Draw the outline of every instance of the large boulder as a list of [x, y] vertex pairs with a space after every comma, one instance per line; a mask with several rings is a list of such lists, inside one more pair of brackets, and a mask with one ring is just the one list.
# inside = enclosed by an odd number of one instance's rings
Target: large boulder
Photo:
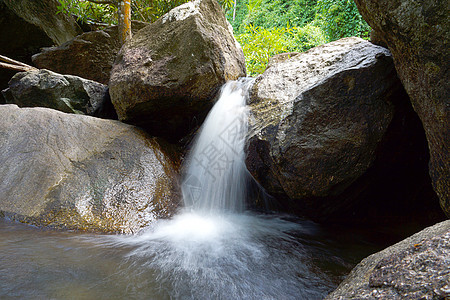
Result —
[[[64, 14], [58, 13], [57, 7], [61, 4], [56, 0], [0, 0], [2, 2], [19, 17], [25, 21], [40, 28], [55, 44], [59, 45], [73, 38], [77, 35], [82, 33], [82, 31], [73, 18]], [[9, 25], [5, 30], [10, 29]], [[15, 37], [20, 37], [20, 35]]]
[[259, 183], [271, 194], [280, 198], [287, 196], [291, 201], [291, 207], [318, 219], [325, 218], [349, 203], [349, 199], [339, 202], [333, 201], [333, 197], [340, 194], [368, 170], [374, 160], [376, 150], [393, 117], [393, 106], [390, 100], [400, 86], [394, 68], [391, 55], [388, 50], [358, 38], [345, 38], [310, 50], [304, 53], [284, 55], [273, 60], [263, 74], [257, 78], [250, 93], [250, 112], [249, 123], [251, 130], [246, 164], [249, 170]]
[[[101, 30], [93, 31], [84, 33], [65, 43], [59, 46], [44, 48], [40, 53], [33, 55], [32, 59], [35, 66], [63, 74], [75, 75], [105, 84], [108, 84], [113, 63], [121, 47], [118, 34], [118, 26], [114, 26]], [[134, 33], [146, 26], [149, 23], [133, 21], [131, 27]]]
[[[53, 42], [42, 29], [37, 26], [27, 22], [18, 16], [1, 1], [0, 2], [0, 54], [19, 61], [29, 64], [31, 64], [31, 56], [39, 51], [41, 47], [51, 46]], [[8, 82], [16, 72], [5, 68], [0, 68], [0, 90], [7, 88]], [[0, 98], [0, 104], [2, 101], [1, 96]]]
[[178, 159], [175, 151], [156, 139], [149, 137], [139, 129], [117, 121], [100, 119], [88, 116], [68, 114], [45, 108], [20, 108], [15, 105], [1, 105], [0, 110], [0, 142], [2, 149], [0, 156], [0, 215], [27, 223], [55, 228], [128, 233], [135, 232], [148, 225], [157, 218], [169, 216], [174, 210], [179, 200], [177, 185]]
[[[94, 81], [75, 76], [58, 74], [47, 70], [42, 69], [18, 73], [9, 81], [9, 88], [2, 92], [8, 104], [16, 104], [21, 107], [44, 107], [51, 108], [68, 113], [77, 113], [93, 115], [106, 105], [105, 102], [110, 101], [107, 86]], [[110, 116], [114, 116], [114, 112], [111, 112]]]
[[450, 88], [448, 55], [449, 57], [450, 23], [448, 19], [448, 3], [444, 1], [415, 1], [401, 0], [397, 1], [381, 0], [355, 0], [361, 14], [376, 33], [377, 37], [387, 45], [392, 53], [398, 74], [410, 98], [414, 108], [422, 121], [427, 138], [430, 151], [430, 159], [429, 170], [435, 190], [439, 196], [441, 206], [450, 218], [450, 158], [449, 154], [450, 144], [449, 126]]
[[450, 270], [449, 266], [450, 248], [450, 221], [448, 220], [425, 229], [418, 233], [380, 252], [374, 254], [366, 258], [357, 265], [335, 291], [325, 298], [329, 300], [362, 299], [450, 299]]
[[153, 23], [138, 32], [123, 46], [113, 67], [110, 82], [110, 94], [120, 120], [146, 128], [151, 134], [165, 137], [171, 140], [176, 140], [183, 136], [201, 122], [212, 105], [214, 97], [225, 82], [245, 75], [244, 55], [232, 32], [231, 26], [227, 21], [219, 4], [214, 0], [196, 0], [177, 7]]
[[[61, 4], [56, 0], [0, 0], [0, 54], [8, 57], [28, 64], [32, 64], [31, 56], [39, 52], [41, 47], [47, 47], [55, 44], [58, 45], [71, 39], [82, 32], [73, 18], [57, 13], [57, 6]], [[6, 88], [9, 80], [15, 73], [15, 71], [0, 68], [0, 90]]]

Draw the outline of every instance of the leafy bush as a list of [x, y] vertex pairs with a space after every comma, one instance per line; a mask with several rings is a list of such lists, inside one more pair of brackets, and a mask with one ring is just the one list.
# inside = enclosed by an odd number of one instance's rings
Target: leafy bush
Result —
[[247, 8], [248, 12], [247, 16], [243, 21], [244, 25], [250, 25], [266, 28], [275, 28], [284, 27], [288, 25], [296, 27], [303, 26], [312, 21], [315, 16], [315, 5], [318, 0], [248, 0]]
[[[110, 0], [108, 4], [99, 4], [91, 2], [88, 0], [60, 0], [59, 12], [76, 16], [80, 21], [87, 22], [104, 23], [109, 25], [113, 24], [117, 24], [117, 14], [118, 0]], [[131, 3], [132, 8], [131, 10], [132, 14], [131, 18], [134, 20], [139, 20], [149, 22], [153, 22], [172, 9], [184, 3], [189, 2], [189, 0], [132, 0]], [[226, 9], [230, 9], [233, 5], [233, 0], [219, 0], [219, 3]]]
[[362, 18], [358, 11], [355, 3], [351, 0], [317, 0], [317, 13], [315, 22], [321, 26], [328, 36], [330, 42], [344, 37], [357, 36], [368, 39], [370, 28], [366, 22]]
[[84, 23], [92, 22], [99, 23], [109, 24], [109, 25], [117, 23], [117, 8], [114, 6], [106, 4], [100, 4], [92, 3], [87, 1], [71, 0], [59, 0], [60, 4], [58, 7], [59, 13], [63, 13], [69, 15], [75, 16], [78, 20]]
[[326, 42], [325, 36], [320, 28], [310, 25], [303, 27], [288, 27], [267, 29], [250, 25], [248, 25], [244, 33], [235, 36], [242, 46], [246, 60], [247, 73], [252, 76], [263, 73], [271, 57], [277, 54], [288, 52], [302, 52]]

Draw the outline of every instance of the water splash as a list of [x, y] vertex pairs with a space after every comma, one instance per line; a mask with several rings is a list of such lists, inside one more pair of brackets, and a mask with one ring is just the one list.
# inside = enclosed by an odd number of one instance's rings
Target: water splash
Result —
[[245, 164], [245, 154], [244, 149], [247, 132], [247, 114], [246, 101], [249, 89], [254, 80], [246, 78], [238, 81], [231, 81], [225, 84], [218, 100], [210, 112], [198, 133], [195, 143], [187, 159], [185, 179], [182, 184], [182, 190], [185, 206], [194, 211], [211, 212], [220, 211], [243, 212], [246, 193], [246, 185], [248, 174]]

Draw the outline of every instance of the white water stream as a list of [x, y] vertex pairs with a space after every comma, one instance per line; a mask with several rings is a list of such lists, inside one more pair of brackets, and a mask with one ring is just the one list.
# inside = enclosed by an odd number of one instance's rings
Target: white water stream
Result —
[[311, 222], [279, 216], [255, 214], [245, 210], [246, 184], [249, 176], [245, 166], [244, 144], [247, 130], [247, 113], [245, 103], [250, 80], [227, 83], [223, 88], [221, 96], [209, 114], [196, 139], [185, 165], [185, 176], [182, 189], [186, 208], [171, 220], [160, 220], [152, 227], [134, 236], [88, 235], [84, 234], [33, 231], [11, 224], [0, 223], [0, 298], [71, 299], [321, 299], [336, 286], [350, 266], [334, 255], [318, 226]]
[[222, 89], [221, 94], [198, 133], [191, 150], [184, 163], [185, 174], [182, 184], [182, 190], [185, 206], [184, 211], [173, 219], [159, 222], [150, 230], [134, 237], [120, 237], [115, 241], [120, 245], [133, 245], [134, 249], [127, 257], [143, 261], [144, 267], [157, 270], [161, 285], [171, 285], [171, 298], [213, 299], [310, 299], [319, 298], [328, 287], [320, 274], [312, 275], [307, 262], [309, 256], [298, 242], [290, 234], [306, 231], [300, 225], [277, 218], [245, 213], [246, 186], [250, 176], [245, 165], [245, 141], [247, 133], [247, 115], [246, 100], [252, 79], [243, 79], [239, 81], [228, 82]]
[[246, 193], [246, 186], [248, 173], [245, 164], [245, 154], [244, 150], [247, 131], [247, 116], [246, 101], [248, 90], [252, 83], [253, 79], [241, 79], [241, 81], [228, 82], [222, 89], [220, 98], [211, 110], [198, 133], [193, 147], [185, 162], [186, 174], [182, 185], [182, 189], [185, 206], [192, 211], [206, 213], [206, 212], [219, 213], [224, 211], [235, 212], [243, 212]]

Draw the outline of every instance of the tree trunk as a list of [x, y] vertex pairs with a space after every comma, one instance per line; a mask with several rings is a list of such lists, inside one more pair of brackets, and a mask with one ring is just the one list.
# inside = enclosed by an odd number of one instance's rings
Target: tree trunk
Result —
[[128, 39], [131, 39], [131, 4], [130, 6], [131, 0], [122, 0], [119, 5], [118, 14], [119, 35], [119, 39], [122, 46]]

